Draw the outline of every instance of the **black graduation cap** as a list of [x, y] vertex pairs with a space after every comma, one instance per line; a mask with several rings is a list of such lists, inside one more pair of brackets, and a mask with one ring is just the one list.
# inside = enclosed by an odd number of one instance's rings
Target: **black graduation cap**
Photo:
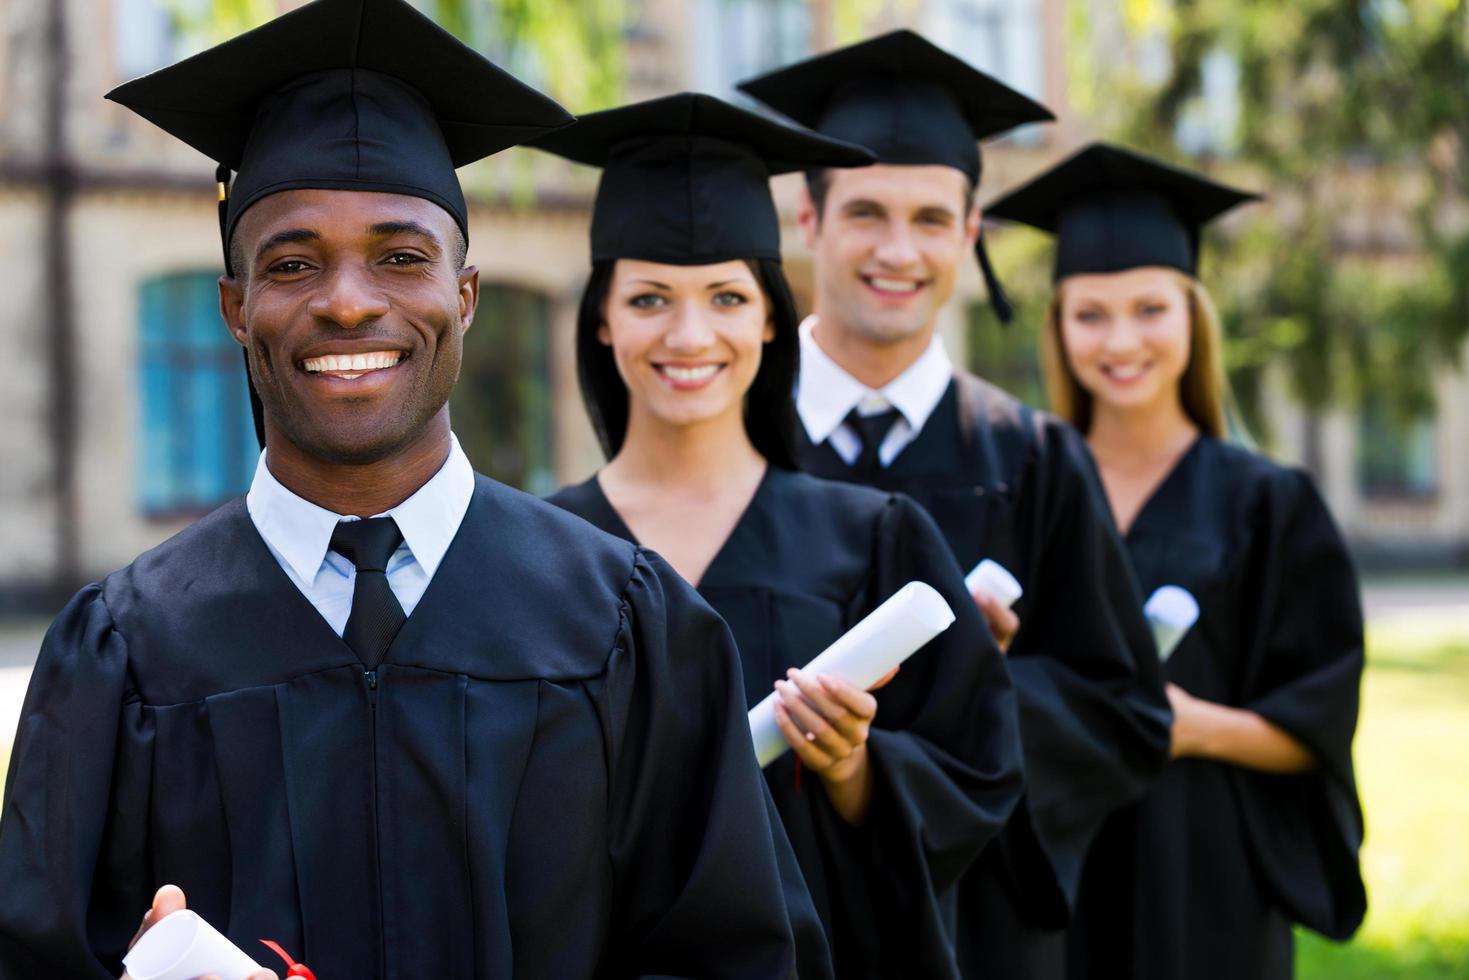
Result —
[[[881, 163], [908, 165], [941, 164], [959, 169], [977, 186], [982, 171], [978, 141], [1025, 123], [1053, 120], [1054, 116], [1044, 107], [909, 30], [899, 30], [741, 82], [737, 87], [769, 106], [826, 135], [869, 147]], [[976, 252], [996, 313], [1008, 323], [1011, 309], [989, 262], [982, 237], [976, 242]]]
[[1195, 276], [1197, 272], [1200, 229], [1204, 224], [1241, 203], [1260, 199], [1260, 195], [1232, 188], [1197, 174], [1116, 146], [1095, 142], [987, 207], [986, 214], [1036, 227], [1057, 236], [1054, 279], [1081, 273], [1106, 273], [1147, 266], [1170, 267]]
[[811, 168], [861, 166], [873, 163], [873, 155], [864, 148], [784, 125], [706, 94], [682, 93], [582, 116], [572, 125], [536, 140], [530, 145], [574, 161], [604, 168], [593, 208], [591, 232], [592, 261], [629, 258], [683, 265], [708, 264], [742, 258], [780, 259], [779, 221], [768, 183], [772, 175]]
[[572, 117], [552, 100], [525, 85], [452, 36], [402, 0], [316, 0], [214, 48], [115, 88], [105, 97], [123, 104], [239, 175], [225, 208], [223, 231], [226, 241], [243, 211], [262, 197], [280, 190], [305, 188], [392, 192], [421, 197], [440, 205], [467, 231], [467, 209], [454, 169], [572, 121]]
[[[427, 199], [449, 211], [468, 239], [467, 206], [454, 169], [571, 122], [572, 117], [551, 99], [531, 89], [452, 36], [402, 0], [316, 0], [216, 47], [115, 88], [105, 97], [126, 106], [218, 162], [220, 221], [226, 268], [230, 273], [229, 241], [240, 215], [260, 198], [279, 191], [304, 188], [398, 193]], [[252, 383], [250, 390], [257, 435], [264, 445], [262, 410]], [[229, 189], [230, 170], [239, 174]]]

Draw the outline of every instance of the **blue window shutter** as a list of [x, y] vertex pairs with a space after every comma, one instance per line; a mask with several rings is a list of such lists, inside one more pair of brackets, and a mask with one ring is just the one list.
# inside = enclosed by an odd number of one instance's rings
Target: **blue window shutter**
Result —
[[203, 513], [247, 489], [257, 457], [239, 348], [219, 316], [216, 272], [187, 272], [150, 279], [141, 286], [139, 302], [139, 356], [138, 505], [144, 513], [157, 516]]

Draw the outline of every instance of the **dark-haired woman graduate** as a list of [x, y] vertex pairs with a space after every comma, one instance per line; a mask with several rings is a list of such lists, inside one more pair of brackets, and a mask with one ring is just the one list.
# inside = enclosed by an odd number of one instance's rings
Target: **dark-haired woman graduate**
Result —
[[[823, 923], [839, 977], [957, 976], [941, 910], [954, 882], [1002, 826], [1021, 794], [1021, 759], [1014, 699], [1000, 654], [963, 584], [961, 572], [934, 523], [907, 498], [815, 479], [793, 471], [794, 385], [798, 357], [797, 316], [780, 266], [778, 221], [768, 185], [769, 174], [811, 167], [867, 163], [866, 151], [781, 125], [703, 95], [681, 95], [591, 115], [537, 145], [605, 169], [593, 213], [591, 275], [578, 323], [578, 371], [589, 410], [610, 461], [594, 478], [551, 499], [595, 524], [660, 552], [727, 619], [739, 647], [749, 705], [778, 690], [777, 720], [793, 750], [767, 768], [767, 782]], [[928, 582], [942, 594], [959, 618], [876, 694], [796, 670], [911, 579]]]
[[1056, 410], [1085, 432], [1144, 594], [1166, 583], [1182, 586], [1198, 599], [1200, 619], [1165, 664], [1174, 716], [1172, 763], [1146, 798], [1114, 815], [1090, 851], [1071, 940], [1070, 973], [1075, 978], [1126, 976], [1143, 980], [1275, 979], [1291, 977], [1293, 921], [1340, 940], [1356, 930], [1366, 906], [1356, 857], [1363, 830], [1350, 752], [1356, 722], [1363, 642], [1357, 581], [1341, 537], [1309, 478], [1226, 442], [1220, 321], [1197, 274], [1199, 228], [1252, 196], [1121, 149], [1095, 144], [991, 206], [988, 212], [1057, 234], [1056, 289], [1043, 335], [1047, 378]]

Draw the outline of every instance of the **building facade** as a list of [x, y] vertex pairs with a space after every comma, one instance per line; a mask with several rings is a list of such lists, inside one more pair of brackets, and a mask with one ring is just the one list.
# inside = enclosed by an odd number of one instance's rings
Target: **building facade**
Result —
[[[119, 566], [246, 487], [258, 456], [249, 422], [239, 350], [218, 319], [216, 281], [221, 265], [212, 163], [101, 96], [112, 86], [185, 55], [198, 42], [180, 34], [161, 0], [0, 0], [0, 327], [9, 356], [0, 361], [0, 542], [0, 607], [47, 606], [80, 583]], [[573, 350], [574, 318], [587, 271], [588, 206], [596, 175], [519, 148], [464, 171], [472, 206], [470, 260], [480, 269], [483, 301], [466, 341], [464, 372], [452, 405], [455, 429], [478, 469], [536, 493], [586, 476], [601, 460], [577, 391]], [[1320, 477], [1337, 515], [1364, 554], [1464, 562], [1469, 558], [1469, 388], [1463, 373], [1444, 372], [1438, 419], [1412, 435], [1373, 433], [1371, 420], [1348, 414], [1326, 420]], [[625, 95], [628, 101], [691, 88], [731, 97], [735, 80], [834, 44], [841, 13], [837, 0], [632, 0], [625, 32]], [[868, 31], [909, 25], [1056, 109], [1059, 124], [1020, 132], [986, 151], [985, 199], [1035, 171], [1088, 135], [1068, 109], [1064, 66], [1065, 0], [926, 0], [869, 5]], [[942, 328], [957, 359], [1035, 396], [1033, 345], [1023, 330], [1000, 334], [983, 312], [984, 291], [976, 270], [966, 267]], [[799, 299], [809, 292], [809, 262], [793, 223], [801, 179], [788, 175], [774, 188], [786, 219], [787, 268]], [[1301, 459], [1290, 403], [1281, 399], [1281, 454]], [[274, 0], [279, 11], [299, 0]]]

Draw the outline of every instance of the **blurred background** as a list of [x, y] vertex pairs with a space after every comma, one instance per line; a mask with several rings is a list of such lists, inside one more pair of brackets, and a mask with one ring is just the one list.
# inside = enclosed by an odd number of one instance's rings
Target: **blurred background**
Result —
[[[1373, 911], [1358, 938], [1342, 948], [1303, 936], [1300, 975], [1310, 978], [1469, 977], [1469, 789], [1462, 774], [1469, 737], [1469, 136], [1469, 5], [1462, 0], [792, 0], [418, 0], [424, 12], [576, 113], [690, 88], [739, 100], [732, 84], [756, 72], [894, 27], [908, 26], [1054, 109], [1058, 123], [1025, 128], [987, 147], [980, 200], [986, 202], [1092, 138], [1119, 141], [1269, 194], [1211, 231], [1201, 272], [1225, 315], [1239, 436], [1315, 474], [1363, 569], [1371, 640], [1357, 753], [1370, 833], [1364, 856]], [[0, 513], [0, 766], [46, 621], [77, 586], [115, 568], [247, 487], [257, 457], [238, 350], [218, 319], [215, 281], [221, 270], [212, 163], [100, 96], [107, 90], [300, 5], [286, 0], [0, 0]], [[595, 173], [518, 148], [461, 172], [473, 208], [470, 259], [481, 268], [482, 298], [453, 405], [454, 428], [478, 470], [537, 494], [585, 477], [601, 461], [576, 389], [572, 342], [576, 307], [587, 270], [587, 226]], [[1023, 229], [989, 228], [994, 259], [1021, 312], [1008, 331], [992, 318], [977, 271], [967, 266], [942, 327], [955, 358], [1034, 403], [1044, 404], [1035, 346], [1051, 269], [1047, 241]], [[809, 262], [793, 224], [799, 177], [775, 182], [786, 223], [787, 266], [799, 300], [808, 296]]]

